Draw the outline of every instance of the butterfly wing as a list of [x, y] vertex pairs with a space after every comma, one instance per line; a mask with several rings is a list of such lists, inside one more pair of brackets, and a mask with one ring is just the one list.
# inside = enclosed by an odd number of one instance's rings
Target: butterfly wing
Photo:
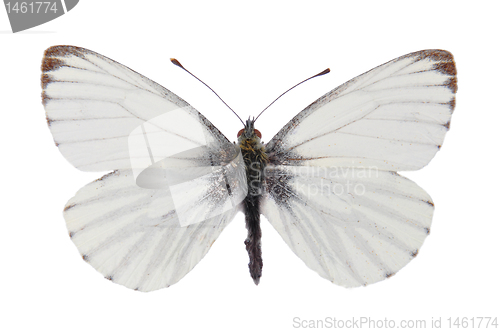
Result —
[[[42, 98], [49, 127], [55, 142], [64, 157], [77, 168], [84, 171], [103, 171], [132, 168], [131, 164], [129, 140], [135, 129], [148, 122], [149, 128], [144, 129], [151, 134], [155, 134], [168, 145], [169, 152], [179, 145], [184, 149], [202, 146], [208, 146], [212, 155], [231, 150], [234, 146], [207, 119], [182, 99], [163, 87], [123, 65], [101, 55], [86, 49], [72, 46], [54, 46], [45, 51], [42, 66]], [[166, 156], [159, 152], [154, 155], [160, 159]]]
[[342, 286], [351, 287], [370, 284], [391, 276], [414, 258], [430, 230], [434, 205], [429, 195], [414, 183], [395, 172], [402, 170], [416, 170], [426, 165], [440, 148], [448, 129], [455, 102], [457, 85], [455, 65], [451, 53], [439, 50], [427, 50], [409, 54], [391, 61], [355, 78], [323, 96], [294, 117], [265, 147], [271, 162], [266, 171], [266, 184], [262, 212], [294, 252], [311, 268], [327, 279]]
[[429, 232], [433, 213], [433, 204], [429, 195], [413, 182], [393, 172], [359, 169], [343, 169], [288, 166], [270, 166], [267, 171], [266, 193], [262, 208], [263, 213], [293, 251], [312, 269], [328, 280], [346, 287], [352, 287], [370, 284], [382, 280], [398, 271], [417, 255], [418, 251]]
[[179, 97], [149, 79], [114, 61], [89, 50], [71, 46], [55, 46], [46, 50], [42, 65], [42, 96], [50, 130], [60, 151], [71, 164], [83, 171], [117, 170], [81, 189], [66, 205], [64, 215], [71, 238], [86, 261], [108, 278], [129, 288], [147, 291], [169, 286], [184, 276], [205, 254], [238, 209], [238, 205], [246, 194], [246, 182], [241, 154], [207, 119]]
[[[178, 281], [187, 273], [203, 258], [226, 225], [233, 219], [238, 208], [230, 208], [200, 222], [181, 227], [177, 211], [179, 207], [173, 200], [171, 192], [167, 189], [147, 189], [137, 186], [133, 174], [130, 170], [121, 170], [109, 174], [81, 188], [73, 198], [69, 200], [64, 210], [64, 216], [70, 236], [83, 258], [108, 279], [132, 289], [143, 291], [150, 291], [170, 286]], [[198, 200], [192, 195], [189, 201], [200, 205], [207, 205], [206, 198]], [[198, 186], [200, 198], [206, 193], [203, 186]]]
[[277, 164], [296, 165], [351, 167], [376, 167], [381, 170], [402, 171], [420, 169], [428, 163], [439, 149], [449, 128], [451, 116], [455, 105], [455, 94], [457, 89], [456, 70], [452, 55], [448, 52], [440, 50], [425, 50], [400, 57], [373, 69], [349, 81], [321, 97], [297, 115], [268, 143], [266, 148], [271, 159]]
[[[206, 220], [181, 227], [170, 190], [158, 189], [145, 189], [136, 185], [132, 172], [126, 170], [113, 172], [83, 187], [67, 204], [64, 210], [64, 215], [70, 236], [85, 261], [106, 277], [114, 282], [132, 289], [143, 291], [150, 291], [170, 286], [178, 281], [187, 273], [203, 258], [226, 225], [232, 220], [238, 209], [233, 208]], [[200, 200], [199, 204], [206, 203]]]

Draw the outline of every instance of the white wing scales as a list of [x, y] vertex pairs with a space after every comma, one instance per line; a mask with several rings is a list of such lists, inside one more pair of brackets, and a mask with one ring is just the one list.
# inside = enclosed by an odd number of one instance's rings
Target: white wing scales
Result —
[[263, 201], [262, 212], [290, 247], [309, 267], [317, 272], [323, 277], [339, 285], [352, 287], [370, 284], [382, 280], [398, 271], [415, 257], [429, 232], [433, 213], [433, 204], [429, 195], [413, 182], [393, 172], [380, 171], [369, 176], [364, 169], [344, 169], [341, 175], [336, 168], [322, 168], [287, 166], [277, 166], [268, 168], [267, 193]]
[[[199, 123], [205, 138], [211, 139], [207, 143], [215, 152], [232, 150], [232, 145], [209, 121], [182, 99], [156, 83], [126, 67], [97, 53], [81, 48], [70, 46], [55, 46], [46, 50], [42, 65], [42, 98], [46, 111], [48, 124], [55, 142], [64, 157], [77, 168], [84, 171], [104, 171], [131, 168], [128, 146], [128, 138], [132, 131], [149, 120], [181, 108], [183, 112], [191, 117], [191, 122]], [[192, 144], [192, 140], [188, 134], [191, 129], [173, 121], [162, 121], [160, 125], [156, 123], [158, 131], [167, 134], [179, 144]], [[200, 146], [206, 142], [194, 141], [195, 145]]]
[[66, 205], [64, 215], [71, 238], [85, 260], [106, 277], [112, 281], [132, 289], [143, 291], [150, 291], [170, 286], [178, 281], [186, 274], [203, 258], [226, 225], [232, 220], [238, 209], [234, 208], [208, 220], [183, 227], [180, 226], [178, 217], [169, 190], [145, 189], [137, 186], [131, 171], [116, 171], [83, 187]]
[[343, 286], [352, 287], [374, 283], [393, 275], [414, 258], [429, 233], [434, 205], [429, 195], [413, 182], [394, 172], [402, 170], [416, 170], [425, 166], [440, 148], [447, 132], [454, 107], [457, 85], [455, 65], [451, 53], [440, 50], [426, 50], [400, 57], [357, 77], [324, 95], [293, 118], [265, 147], [271, 163], [267, 170], [262, 212], [296, 254], [312, 269], [328, 280]]
[[456, 83], [456, 72], [452, 55], [446, 51], [436, 50], [429, 50], [410, 54], [391, 61], [355, 78], [320, 98], [294, 117], [267, 145], [270, 157], [280, 163], [291, 165], [298, 165], [352, 167], [368, 167], [375, 166], [382, 170], [402, 171], [420, 169], [430, 161], [442, 144], [447, 131], [455, 103]]

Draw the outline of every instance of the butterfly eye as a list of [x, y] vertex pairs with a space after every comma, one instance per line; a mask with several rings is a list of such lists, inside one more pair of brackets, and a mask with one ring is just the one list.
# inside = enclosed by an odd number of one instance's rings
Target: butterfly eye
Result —
[[[255, 129], [254, 130], [254, 131], [257, 137], [258, 136], [260, 138], [262, 138], [262, 136], [259, 130]], [[238, 132], [237, 137], [240, 137], [243, 133], [245, 129], [242, 129]]]

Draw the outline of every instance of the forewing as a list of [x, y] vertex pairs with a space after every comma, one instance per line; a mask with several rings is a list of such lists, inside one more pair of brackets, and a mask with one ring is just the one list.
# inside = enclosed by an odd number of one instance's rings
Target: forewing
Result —
[[304, 261], [306, 265], [333, 283], [347, 287], [354, 287], [374, 283], [391, 276], [403, 267], [416, 256], [426, 237], [429, 233], [434, 206], [429, 195], [413, 182], [393, 172], [379, 171], [375, 169], [280, 166], [271, 166], [267, 168], [265, 193], [262, 205], [262, 212], [297, 256]]
[[368, 167], [375, 166], [382, 170], [400, 171], [420, 169], [430, 161], [442, 145], [445, 134], [449, 128], [451, 116], [455, 105], [455, 95], [457, 88], [456, 69], [451, 53], [441, 50], [424, 50], [400, 57], [373, 69], [351, 80], [326, 94], [310, 105], [296, 116], [267, 144], [266, 149], [272, 164], [353, 167]]
[[226, 225], [232, 220], [237, 210], [237, 205], [227, 208], [228, 194], [223, 195], [225, 186], [218, 183], [215, 177], [201, 185], [193, 187], [191, 191], [180, 198], [187, 203], [204, 208], [199, 211], [220, 211], [214, 216], [200, 215], [187, 226], [180, 226], [178, 207], [179, 200], [175, 202], [169, 189], [147, 189], [137, 186], [130, 169], [111, 173], [85, 186], [67, 203], [64, 214], [70, 236], [85, 261], [113, 282], [141, 291], [150, 291], [170, 286], [178, 281], [187, 273], [203, 258]]
[[[45, 51], [42, 66], [42, 98], [46, 111], [47, 120], [56, 145], [67, 160], [77, 168], [84, 171], [102, 171], [132, 168], [129, 148], [138, 146], [128, 144], [129, 140], [146, 132], [151, 135], [150, 140], [162, 141], [171, 155], [185, 149], [205, 146], [210, 149], [212, 157], [231, 149], [232, 145], [209, 121], [182, 99], [153, 81], [110, 59], [89, 50], [72, 46], [54, 46]], [[158, 160], [168, 155], [156, 155]], [[131, 157], [141, 158], [140, 153]], [[151, 156], [141, 156], [149, 159]]]

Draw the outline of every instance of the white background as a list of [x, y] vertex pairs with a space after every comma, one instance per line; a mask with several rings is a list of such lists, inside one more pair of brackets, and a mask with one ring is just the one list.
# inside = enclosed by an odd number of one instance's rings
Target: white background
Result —
[[[55, 331], [166, 331], [198, 330], [239, 331], [294, 330], [294, 317], [304, 320], [331, 318], [425, 319], [429, 328], [431, 318], [442, 317], [444, 328], [448, 318], [499, 315], [499, 207], [498, 152], [500, 114], [498, 99], [499, 58], [497, 1], [471, 2], [434, 1], [390, 2], [277, 1], [271, 2], [108, 1], [86, 0], [60, 18], [24, 32], [12, 34], [5, 11], [0, 9], [0, 79], [2, 200], [0, 241], [1, 329], [5, 331], [37, 331], [43, 328]], [[404, 54], [422, 49], [439, 48], [453, 52], [458, 68], [458, 90], [456, 108], [444, 146], [428, 166], [416, 172], [404, 173], [431, 194], [436, 206], [431, 234], [416, 259], [390, 279], [361, 289], [345, 289], [319, 277], [297, 258], [266, 220], [262, 220], [264, 268], [260, 286], [255, 286], [248, 273], [248, 258], [243, 242], [246, 236], [243, 215], [239, 214], [214, 244], [207, 256], [178, 284], [152, 293], [135, 292], [105, 279], [82, 260], [68, 236], [62, 214], [65, 203], [79, 188], [103, 174], [79, 172], [63, 158], [51, 139], [40, 98], [40, 65], [44, 49], [57, 44], [75, 45], [96, 51], [145, 75], [187, 100], [233, 141], [241, 125], [234, 115], [206, 88], [168, 61], [173, 56], [217, 91], [242, 118], [257, 114], [278, 95], [299, 81], [330, 67], [331, 73], [300, 86], [270, 108], [256, 123], [266, 142], [299, 111], [326, 92], [369, 69]]]

